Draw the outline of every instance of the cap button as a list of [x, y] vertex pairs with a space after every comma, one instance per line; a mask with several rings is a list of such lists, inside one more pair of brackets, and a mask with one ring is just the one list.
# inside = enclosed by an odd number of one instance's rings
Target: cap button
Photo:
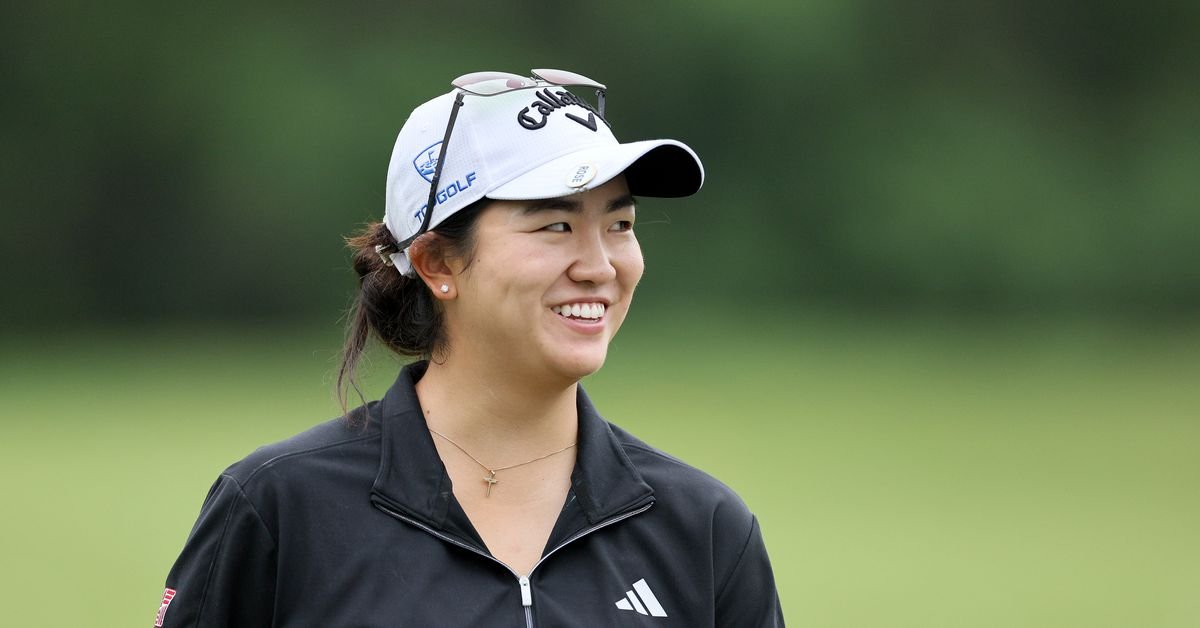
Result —
[[576, 188], [583, 187], [593, 180], [597, 173], [597, 168], [590, 164], [580, 164], [569, 172], [566, 183], [569, 187]]

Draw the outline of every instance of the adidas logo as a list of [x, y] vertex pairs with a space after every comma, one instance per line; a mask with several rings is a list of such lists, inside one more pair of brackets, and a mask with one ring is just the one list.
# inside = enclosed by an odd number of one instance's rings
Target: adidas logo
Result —
[[656, 617], [667, 617], [667, 614], [647, 584], [644, 578], [633, 584], [633, 590], [626, 592], [626, 597], [614, 602], [618, 609], [637, 612], [643, 615], [650, 615]]

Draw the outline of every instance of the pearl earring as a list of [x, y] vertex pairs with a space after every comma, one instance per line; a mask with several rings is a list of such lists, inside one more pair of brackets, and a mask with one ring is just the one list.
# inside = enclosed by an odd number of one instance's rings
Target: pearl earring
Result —
[[445, 294], [449, 292], [449, 286], [446, 284], [441, 284], [440, 289], [441, 293]]

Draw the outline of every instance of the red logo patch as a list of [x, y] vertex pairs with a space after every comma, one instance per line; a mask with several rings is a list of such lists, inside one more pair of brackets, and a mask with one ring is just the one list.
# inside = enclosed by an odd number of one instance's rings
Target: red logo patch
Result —
[[155, 628], [161, 628], [165, 619], [165, 615], [171, 602], [176, 594], [175, 590], [169, 588], [165, 588], [162, 601], [157, 613], [156, 619]]

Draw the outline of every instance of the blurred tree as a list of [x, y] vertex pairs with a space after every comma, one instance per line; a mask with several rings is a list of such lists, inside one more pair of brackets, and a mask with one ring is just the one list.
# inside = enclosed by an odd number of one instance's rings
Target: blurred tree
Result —
[[830, 302], [869, 309], [918, 307], [973, 311], [1098, 311], [1147, 316], [1194, 313], [1200, 308], [1200, 137], [1196, 6], [1160, 0], [1140, 3], [999, 3], [727, 2], [503, 3], [413, 4], [376, 2], [167, 5], [125, 0], [112, 3], [11, 3], [0, 10], [0, 76], [7, 95], [0, 103], [1, 272], [11, 322], [46, 323], [316, 316], [326, 320], [344, 304], [352, 282], [339, 236], [382, 214], [383, 180], [392, 140], [406, 113], [466, 70], [555, 66], [575, 69], [610, 83], [610, 115], [620, 138], [679, 137], [696, 147], [709, 169], [707, 188], [691, 201], [647, 201], [640, 230], [650, 264], [642, 301], [659, 308], [703, 291], [715, 303], [797, 304]]

